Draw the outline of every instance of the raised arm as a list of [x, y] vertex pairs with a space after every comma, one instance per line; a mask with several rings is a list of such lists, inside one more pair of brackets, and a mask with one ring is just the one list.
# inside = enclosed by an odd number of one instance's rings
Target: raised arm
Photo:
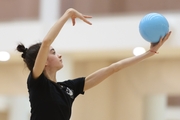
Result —
[[154, 55], [157, 51], [169, 37], [171, 33], [170, 31], [164, 38], [161, 38], [159, 43], [155, 44], [151, 44], [150, 50], [145, 53], [138, 56], [134, 56], [129, 58], [124, 59], [112, 64], [111, 65], [98, 70], [86, 77], [85, 82], [84, 91], [85, 91], [95, 86], [101, 82], [114, 73], [118, 71], [122, 70], [122, 69], [135, 64], [145, 59]]
[[71, 8], [67, 10], [58, 21], [54, 24], [45, 37], [42, 42], [41, 46], [37, 55], [33, 69], [33, 77], [36, 78], [40, 76], [40, 75], [43, 71], [46, 63], [49, 50], [50, 46], [55, 39], [66, 22], [70, 17], [72, 21], [73, 26], [74, 24], [75, 26], [75, 18], [78, 18], [82, 20], [88, 24], [91, 25], [91, 23], [85, 18], [92, 18], [89, 16], [87, 16], [80, 13], [74, 9]]

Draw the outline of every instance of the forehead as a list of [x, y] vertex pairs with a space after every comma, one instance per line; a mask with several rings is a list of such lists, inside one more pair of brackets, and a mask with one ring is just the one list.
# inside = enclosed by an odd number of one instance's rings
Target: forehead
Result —
[[50, 45], [49, 50], [55, 49], [51, 46]]
[[51, 45], [49, 48], [50, 50], [53, 49], [54, 49]]

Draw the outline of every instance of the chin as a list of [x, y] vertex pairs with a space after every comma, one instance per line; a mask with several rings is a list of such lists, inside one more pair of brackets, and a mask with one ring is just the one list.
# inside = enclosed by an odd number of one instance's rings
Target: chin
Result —
[[59, 69], [60, 71], [63, 67], [63, 65], [59, 67]]

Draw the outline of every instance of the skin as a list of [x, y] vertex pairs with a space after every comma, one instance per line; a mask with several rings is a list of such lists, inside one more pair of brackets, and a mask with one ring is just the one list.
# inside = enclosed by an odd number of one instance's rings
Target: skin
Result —
[[[73, 27], [76, 23], [75, 19], [78, 18], [87, 24], [91, 25], [93, 24], [86, 19], [91, 18], [93, 18], [90, 16], [81, 14], [81, 13], [76, 10], [72, 8], [69, 8], [63, 15], [52, 27], [47, 34], [43, 40], [34, 65], [32, 72], [35, 79], [39, 77], [42, 73], [43, 72], [44, 73], [46, 77], [55, 82], [56, 82], [56, 72], [62, 68], [63, 66], [62, 61], [62, 57], [61, 55], [56, 53], [56, 52], [51, 46], [52, 43], [61, 30], [64, 25], [69, 18], [72, 20]], [[169, 37], [171, 33], [171, 32], [172, 31], [168, 32], [164, 38], [161, 38], [159, 42], [155, 44], [151, 44], [150, 49], [150, 50], [145, 53], [138, 56], [135, 56], [124, 59], [114, 63], [106, 67], [100, 69], [87, 76], [85, 79], [84, 91], [85, 91], [95, 86], [100, 83], [108, 77], [114, 73], [119, 71], [127, 67], [135, 64], [141, 61], [154, 55], [164, 43], [165, 42], [166, 42]]]

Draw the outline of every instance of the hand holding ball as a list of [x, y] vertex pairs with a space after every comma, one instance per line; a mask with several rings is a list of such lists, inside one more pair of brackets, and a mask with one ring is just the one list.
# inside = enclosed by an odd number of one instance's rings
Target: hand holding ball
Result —
[[139, 26], [139, 31], [142, 37], [147, 41], [151, 43], [155, 43], [159, 42], [160, 38], [165, 36], [169, 31], [169, 24], [167, 20], [163, 15], [156, 13], [150, 13], [146, 15], [141, 19]]

